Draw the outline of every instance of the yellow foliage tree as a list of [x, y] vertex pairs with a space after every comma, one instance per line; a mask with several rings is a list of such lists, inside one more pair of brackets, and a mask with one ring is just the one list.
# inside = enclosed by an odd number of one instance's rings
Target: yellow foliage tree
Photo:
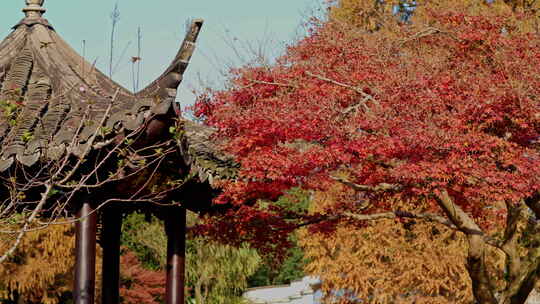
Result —
[[[370, 31], [381, 30], [394, 31], [399, 28], [398, 24], [403, 23], [419, 24], [423, 26], [431, 24], [430, 11], [440, 11], [444, 8], [457, 8], [470, 14], [477, 14], [514, 15], [516, 23], [509, 27], [517, 27], [523, 30], [538, 32], [539, 27], [538, 20], [540, 16], [540, 1], [536, 0], [506, 0], [502, 1], [466, 0], [390, 0], [386, 1], [372, 0], [331, 0], [330, 15], [330, 19], [345, 24], [351, 25], [355, 28]], [[407, 8], [413, 8], [414, 12], [410, 16], [410, 18], [400, 18], [400, 14], [406, 14]]]
[[[26, 303], [55, 304], [62, 303], [71, 297], [71, 292], [73, 285], [73, 275], [75, 240], [75, 225], [51, 225], [44, 229], [27, 232], [12, 257], [0, 265], [0, 300], [16, 300], [20, 303]], [[98, 245], [96, 264], [97, 273], [96, 278], [96, 299], [99, 299], [100, 292], [101, 262], [102, 253]], [[6, 235], [0, 235], [0, 251], [6, 251], [10, 246], [12, 242]]]
[[[74, 227], [70, 225], [54, 225], [47, 228], [30, 232], [26, 234], [14, 255], [7, 261], [0, 265], [0, 298], [11, 299], [17, 297], [25, 303], [57, 304], [64, 293], [71, 291], [74, 244]], [[0, 251], [6, 251], [10, 243], [5, 239], [0, 239]]]
[[[309, 262], [306, 268], [307, 272], [321, 278], [323, 282], [322, 288], [327, 296], [338, 293], [346, 296], [332, 300], [347, 304], [351, 300], [346, 295], [360, 298], [369, 303], [468, 304], [473, 301], [470, 278], [466, 270], [467, 242], [463, 234], [440, 224], [420, 220], [410, 221], [400, 221], [393, 219], [380, 219], [372, 222], [340, 222], [337, 227], [335, 233], [313, 232], [306, 229], [300, 232], [300, 244], [304, 248], [306, 257]], [[314, 213], [323, 213], [345, 196], [354, 194], [344, 185], [335, 185], [328, 191], [314, 193], [311, 209]], [[494, 250], [489, 250], [489, 270], [492, 276], [496, 277], [497, 284], [503, 285], [502, 254]], [[412, 207], [405, 203], [400, 206], [401, 210], [416, 211], [426, 207], [420, 206]]]

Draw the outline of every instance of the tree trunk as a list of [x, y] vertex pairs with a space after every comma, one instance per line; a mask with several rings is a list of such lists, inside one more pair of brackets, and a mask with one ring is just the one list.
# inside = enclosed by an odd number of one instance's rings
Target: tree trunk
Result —
[[489, 275], [486, 268], [485, 259], [485, 244], [480, 235], [468, 235], [468, 240], [469, 246], [467, 260], [467, 269], [472, 282], [472, 289], [474, 297], [479, 304], [497, 304], [498, 302], [493, 293], [493, 289], [490, 283]]
[[533, 251], [530, 250], [526, 260], [521, 256], [519, 240], [525, 233], [533, 235], [536, 230], [536, 225], [532, 225], [528, 220], [529, 216], [526, 211], [526, 205], [524, 201], [519, 204], [513, 204], [507, 201], [507, 222], [502, 249], [506, 256], [506, 272], [508, 279], [508, 284], [501, 296], [500, 302], [503, 304], [524, 304], [535, 285], [536, 279], [537, 258]]
[[[526, 279], [525, 279], [523, 284], [520, 286], [519, 290], [512, 295], [501, 304], [525, 304], [529, 296], [534, 288], [536, 281], [528, 278]], [[536, 273], [532, 274], [532, 275], [536, 276]]]
[[499, 304], [494, 295], [494, 290], [491, 285], [489, 275], [487, 271], [485, 262], [486, 246], [484, 239], [484, 233], [474, 220], [459, 206], [455, 204], [452, 198], [445, 189], [435, 196], [439, 205], [443, 210], [454, 225], [467, 236], [469, 246], [467, 260], [467, 269], [472, 282], [472, 288], [474, 297], [479, 304]]

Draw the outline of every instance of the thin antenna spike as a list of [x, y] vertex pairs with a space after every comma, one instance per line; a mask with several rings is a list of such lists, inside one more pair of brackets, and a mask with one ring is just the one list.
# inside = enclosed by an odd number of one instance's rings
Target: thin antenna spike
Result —
[[132, 80], [133, 92], [137, 92], [136, 86], [135, 71], [135, 65], [136, 63], [132, 60], [131, 64], [131, 68]]
[[83, 78], [85, 75], [85, 69], [86, 51], [86, 40], [82, 40], [82, 58], [81, 67]]
[[117, 24], [120, 19], [120, 12], [118, 6], [118, 1], [117, 1], [111, 13], [110, 17], [112, 21], [111, 34], [110, 48], [109, 69], [109, 77], [112, 78], [113, 71], [114, 51], [115, 33]]
[[136, 88], [135, 92], [139, 91], [140, 80], [141, 64], [142, 56], [141, 58], [142, 46], [142, 35], [141, 28], [139, 25], [137, 34], [138, 48], [137, 55], [138, 59], [137, 64], [136, 86]]

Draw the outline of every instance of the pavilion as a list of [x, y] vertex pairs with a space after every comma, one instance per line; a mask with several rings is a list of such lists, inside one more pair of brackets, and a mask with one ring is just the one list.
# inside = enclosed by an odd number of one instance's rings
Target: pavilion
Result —
[[145, 88], [136, 93], [127, 90], [96, 69], [94, 65], [81, 56], [62, 39], [48, 20], [44, 18], [44, 0], [26, 0], [25, 17], [13, 27], [13, 31], [0, 45], [0, 218], [15, 214], [25, 214], [22, 228], [17, 235], [21, 238], [27, 229], [68, 218], [76, 221], [76, 257], [74, 293], [74, 304], [94, 304], [96, 243], [103, 247], [102, 304], [118, 303], [120, 235], [123, 214], [137, 210], [155, 215], [165, 220], [168, 242], [166, 304], [184, 303], [185, 209], [206, 213], [212, 210], [211, 200], [220, 191], [214, 187], [216, 180], [234, 178], [237, 166], [231, 158], [218, 150], [212, 139], [213, 130], [180, 117], [179, 105], [175, 101], [177, 90], [194, 50], [203, 21], [194, 19], [176, 56], [163, 74]]

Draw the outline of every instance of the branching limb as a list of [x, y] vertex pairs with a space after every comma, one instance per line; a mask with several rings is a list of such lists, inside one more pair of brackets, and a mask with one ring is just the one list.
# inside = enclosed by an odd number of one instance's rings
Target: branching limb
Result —
[[520, 303], [524, 303], [532, 291], [538, 279], [538, 274], [540, 270], [540, 248], [535, 248], [530, 250], [528, 255], [524, 259], [520, 265], [522, 266], [517, 272], [512, 280], [508, 284], [503, 296], [505, 298], [502, 303], [507, 304]]
[[498, 303], [495, 297], [494, 290], [490, 275], [487, 272], [485, 259], [486, 253], [486, 243], [484, 239], [484, 233], [472, 218], [459, 206], [455, 203], [446, 190], [442, 190], [434, 196], [439, 205], [453, 224], [467, 236], [469, 246], [468, 250], [467, 265], [468, 272], [471, 278], [473, 289], [473, 293], [477, 301], [481, 303], [494, 304]]
[[333, 84], [336, 85], [350, 89], [356, 92], [365, 98], [366, 102], [368, 100], [373, 102], [374, 104], [379, 105], [379, 103], [372, 95], [368, 94], [361, 89], [355, 86], [350, 85], [343, 83], [337, 81], [323, 76], [312, 73], [309, 71], [305, 71], [306, 75], [325, 81]]
[[506, 202], [507, 216], [506, 226], [504, 236], [504, 242], [501, 248], [506, 256], [506, 268], [509, 279], [509, 281], [515, 280], [520, 271], [521, 263], [519, 251], [518, 247], [518, 243], [520, 236], [518, 225], [525, 218], [525, 214], [526, 209], [523, 203], [515, 205], [510, 202]]
[[[529, 295], [538, 281], [538, 275], [540, 272], [540, 249], [537, 245], [528, 249], [528, 253], [525, 257], [521, 257], [518, 251], [519, 239], [524, 232], [518, 234], [519, 224], [528, 219], [525, 206], [529, 207], [535, 214], [538, 220], [540, 213], [540, 193], [536, 193], [519, 204], [515, 205], [507, 203], [508, 214], [506, 231], [505, 236], [506, 241], [504, 251], [507, 256], [507, 271], [509, 275], [508, 284], [502, 295], [502, 304], [525, 303]], [[531, 239], [532, 243], [540, 244], [540, 236], [536, 231], [539, 223], [534, 223], [528, 222], [525, 229], [534, 230], [529, 235]]]
[[297, 88], [298, 88], [296, 85], [283, 83], [274, 82], [270, 82], [253, 79], [248, 79], [251, 83], [258, 84], [273, 85], [282, 87]]
[[354, 183], [342, 178], [336, 177], [330, 177], [333, 179], [339, 182], [352, 188], [357, 191], [376, 192], [394, 191], [398, 191], [402, 189], [402, 185], [396, 184], [381, 183], [375, 186], [361, 185]]
[[440, 194], [436, 195], [436, 199], [439, 205], [447, 215], [451, 222], [461, 231], [467, 235], [483, 235], [484, 233], [480, 227], [476, 223], [463, 209], [455, 203], [446, 190], [442, 190]]
[[[399, 218], [409, 218], [423, 220], [443, 225], [451, 229], [459, 230], [454, 224], [445, 217], [437, 214], [431, 213], [414, 213], [403, 211], [391, 211], [389, 212], [373, 214], [365, 214], [345, 213], [345, 216], [357, 220], [365, 221], [368, 220], [376, 220], [384, 218], [390, 219]], [[484, 242], [495, 247], [499, 247], [498, 241], [487, 235], [483, 234], [481, 236]]]
[[432, 27], [428, 27], [414, 34], [407, 38], [400, 41], [399, 40], [398, 48], [400, 48], [405, 44], [408, 42], [420, 39], [424, 37], [429, 36], [440, 33], [444, 33], [440, 29]]
[[391, 219], [398, 218], [408, 218], [421, 219], [429, 221], [438, 223], [446, 226], [452, 229], [458, 229], [449, 220], [442, 216], [436, 214], [430, 213], [414, 213], [403, 211], [391, 211], [389, 212], [373, 214], [357, 214], [348, 212], [344, 213], [345, 216], [350, 218], [363, 221], [368, 220], [375, 220], [383, 218]]

